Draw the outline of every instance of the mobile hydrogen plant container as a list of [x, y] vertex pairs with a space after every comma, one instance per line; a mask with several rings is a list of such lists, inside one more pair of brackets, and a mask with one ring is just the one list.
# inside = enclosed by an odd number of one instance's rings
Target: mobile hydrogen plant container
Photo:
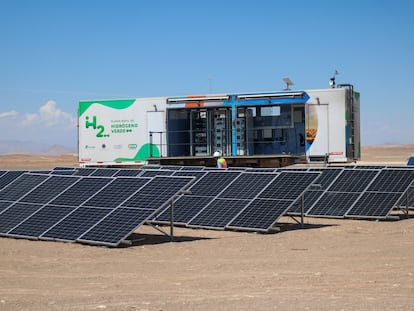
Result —
[[[180, 97], [161, 97], [103, 100], [85, 100], [79, 102], [78, 140], [79, 162], [81, 166], [117, 166], [142, 165], [157, 160], [161, 163], [176, 164], [205, 164], [215, 151], [220, 151], [232, 164], [249, 163], [257, 166], [257, 163], [289, 165], [294, 160], [300, 159], [307, 162], [322, 161], [331, 163], [352, 162], [360, 159], [360, 93], [355, 91], [352, 85], [344, 84], [334, 88], [310, 90], [260, 93], [199, 95]], [[255, 160], [274, 158], [280, 157], [286, 161], [270, 162]]]

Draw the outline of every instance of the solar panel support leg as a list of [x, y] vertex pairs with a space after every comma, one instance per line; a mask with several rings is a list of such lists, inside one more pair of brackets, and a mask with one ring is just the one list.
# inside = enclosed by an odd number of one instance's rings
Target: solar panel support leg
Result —
[[170, 202], [170, 241], [173, 242], [174, 242], [174, 200], [173, 198]]
[[302, 229], [304, 226], [304, 193], [302, 193], [301, 198], [301, 222], [300, 224]]
[[408, 187], [406, 193], [406, 202], [405, 206], [406, 204], [405, 214], [406, 218], [409, 218], [409, 208], [410, 202], [409, 204], [410, 198], [410, 187]]

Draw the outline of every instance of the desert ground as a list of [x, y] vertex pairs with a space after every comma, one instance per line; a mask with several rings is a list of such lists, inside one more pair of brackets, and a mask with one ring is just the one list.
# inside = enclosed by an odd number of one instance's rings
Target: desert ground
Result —
[[[280, 232], [272, 234], [259, 234], [236, 232], [175, 228], [175, 242], [170, 242], [168, 238], [149, 226], [142, 226], [131, 236], [132, 244], [117, 248], [111, 248], [59, 242], [33, 241], [22, 239], [0, 238], [0, 310], [152, 310], [156, 311], [219, 310], [414, 310], [414, 217], [397, 221], [344, 220], [320, 218], [305, 218], [305, 228], [299, 228], [291, 218], [285, 218]], [[0, 169], [45, 169], [57, 166], [77, 166], [76, 155], [67, 155], [56, 157], [21, 155], [1, 155], [0, 160]], [[368, 146], [363, 148], [361, 164], [390, 164], [403, 165], [410, 154], [414, 153], [414, 145], [404, 146]]]

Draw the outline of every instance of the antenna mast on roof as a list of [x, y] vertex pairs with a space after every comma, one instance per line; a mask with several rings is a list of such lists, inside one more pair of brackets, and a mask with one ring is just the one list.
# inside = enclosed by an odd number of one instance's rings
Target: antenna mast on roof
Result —
[[292, 90], [290, 88], [290, 86], [294, 85], [294, 83], [287, 77], [286, 77], [284, 78], [283, 79], [283, 80], [286, 84], [286, 88], [283, 90], [288, 91]]

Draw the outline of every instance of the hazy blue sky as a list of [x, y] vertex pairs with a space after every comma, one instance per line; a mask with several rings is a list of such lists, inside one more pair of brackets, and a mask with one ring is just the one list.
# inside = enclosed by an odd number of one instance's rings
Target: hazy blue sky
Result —
[[414, 103], [411, 97], [414, 79], [414, 2], [398, 0], [390, 1], [297, 1], [257, 0], [253, 1], [211, 0], [207, 1], [69, 0], [0, 0], [0, 139], [26, 140], [75, 146], [77, 142], [76, 118], [78, 101], [87, 99], [177, 96], [210, 93], [281, 91], [285, 86], [281, 78], [288, 76], [295, 82], [294, 89], [329, 88], [329, 78], [338, 70], [337, 83], [351, 83], [361, 94], [362, 144], [399, 143], [414, 143]]

